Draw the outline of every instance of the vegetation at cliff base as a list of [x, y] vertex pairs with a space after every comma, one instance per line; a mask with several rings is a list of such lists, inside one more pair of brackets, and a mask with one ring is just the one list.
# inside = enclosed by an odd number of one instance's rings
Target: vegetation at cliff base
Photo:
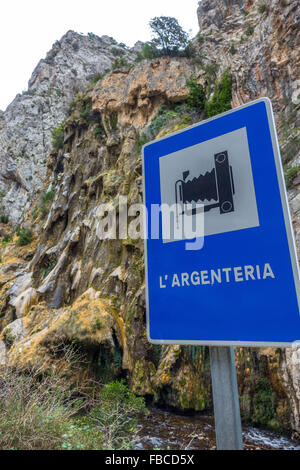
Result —
[[254, 31], [254, 29], [252, 25], [248, 25], [248, 26], [245, 33], [248, 37], [249, 36], [253, 35]]
[[[5, 367], [0, 370], [0, 410], [1, 414], [0, 429], [0, 450], [124, 450], [132, 448], [137, 436], [138, 429], [139, 415], [147, 412], [144, 399], [134, 395], [123, 382], [115, 382], [107, 384], [101, 389], [101, 384], [93, 383], [76, 386], [66, 379], [60, 371], [53, 371], [49, 370], [47, 374], [43, 374], [37, 369], [30, 369]], [[74, 357], [72, 353], [66, 360], [73, 361]]]

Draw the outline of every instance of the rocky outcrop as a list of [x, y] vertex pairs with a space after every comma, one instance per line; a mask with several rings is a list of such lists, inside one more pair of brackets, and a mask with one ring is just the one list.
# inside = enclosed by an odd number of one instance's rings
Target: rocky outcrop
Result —
[[258, 0], [238, 0], [214, 1], [204, 0], [199, 3], [198, 16], [201, 36], [200, 53], [210, 61], [230, 68], [235, 79], [233, 91], [233, 106], [238, 105], [261, 96], [267, 96], [271, 99], [276, 112], [284, 111], [286, 114], [290, 109], [290, 105], [299, 105], [300, 83], [299, 79], [300, 67], [299, 48], [300, 44], [299, 29], [300, 14], [298, 1], [269, 0], [264, 3]]
[[70, 31], [63, 36], [61, 40], [56, 42], [45, 58], [39, 62], [29, 81], [28, 90], [18, 95], [5, 111], [0, 113], [0, 190], [2, 195], [0, 212], [9, 215], [11, 222], [15, 225], [21, 222], [24, 214], [29, 207], [32, 200], [43, 184], [46, 172], [46, 163], [51, 147], [51, 132], [66, 117], [71, 101], [78, 92], [86, 87], [101, 74], [110, 69], [113, 63], [121, 58], [129, 62], [135, 58], [135, 54], [107, 36], [100, 37], [90, 34], [86, 36]]

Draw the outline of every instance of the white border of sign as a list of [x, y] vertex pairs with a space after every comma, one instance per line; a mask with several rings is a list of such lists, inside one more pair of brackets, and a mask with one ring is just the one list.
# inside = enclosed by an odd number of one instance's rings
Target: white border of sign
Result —
[[[200, 126], [201, 125], [250, 106], [259, 102], [264, 102], [266, 106], [268, 120], [271, 137], [281, 201], [283, 212], [293, 273], [299, 307], [300, 305], [300, 275], [296, 247], [292, 225], [290, 212], [285, 184], [284, 180], [284, 176], [278, 140], [276, 130], [272, 104], [269, 98], [263, 97], [240, 106], [221, 114], [195, 124], [161, 138], [155, 140], [148, 143], [143, 146], [142, 164], [143, 176], [143, 192], [144, 204], [146, 200], [145, 182], [144, 161], [144, 150], [147, 146], [164, 139], [168, 138], [172, 135], [180, 134], [191, 128]], [[294, 342], [254, 342], [248, 341], [224, 341], [220, 340], [216, 341], [200, 340], [191, 341], [179, 340], [154, 340], [150, 338], [149, 306], [148, 283], [147, 242], [146, 236], [144, 242], [145, 264], [145, 289], [146, 305], [147, 333], [148, 341], [153, 344], [170, 344], [193, 345], [222, 346], [267, 347], [279, 347], [284, 348], [293, 346]], [[144, 221], [144, 226], [148, 234], [147, 220], [145, 216]]]

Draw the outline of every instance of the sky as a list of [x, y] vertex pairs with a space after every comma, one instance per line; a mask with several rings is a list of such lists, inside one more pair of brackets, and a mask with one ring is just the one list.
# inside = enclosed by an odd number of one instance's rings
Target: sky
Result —
[[0, 21], [0, 62], [1, 66], [0, 83], [0, 109], [4, 110], [17, 94], [27, 89], [29, 78], [40, 59], [45, 57], [47, 52], [55, 41], [59, 39], [70, 29], [86, 34], [92, 32], [100, 36], [107, 35], [114, 37], [118, 41], [132, 47], [137, 40], [146, 41], [151, 39], [151, 31], [148, 25], [150, 19], [156, 16], [172, 16], [178, 19], [179, 23], [186, 32], [190, 30], [193, 37], [198, 31], [197, 10], [198, 0], [187, 0], [179, 2], [172, 0], [62, 0], [11, 0], [2, 3]]

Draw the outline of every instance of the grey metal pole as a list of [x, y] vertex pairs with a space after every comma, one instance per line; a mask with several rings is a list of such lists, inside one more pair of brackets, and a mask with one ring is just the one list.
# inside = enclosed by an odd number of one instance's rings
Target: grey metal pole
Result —
[[210, 347], [210, 358], [214, 408], [215, 428], [217, 447], [218, 450], [243, 450], [241, 421], [235, 362], [233, 347]]

